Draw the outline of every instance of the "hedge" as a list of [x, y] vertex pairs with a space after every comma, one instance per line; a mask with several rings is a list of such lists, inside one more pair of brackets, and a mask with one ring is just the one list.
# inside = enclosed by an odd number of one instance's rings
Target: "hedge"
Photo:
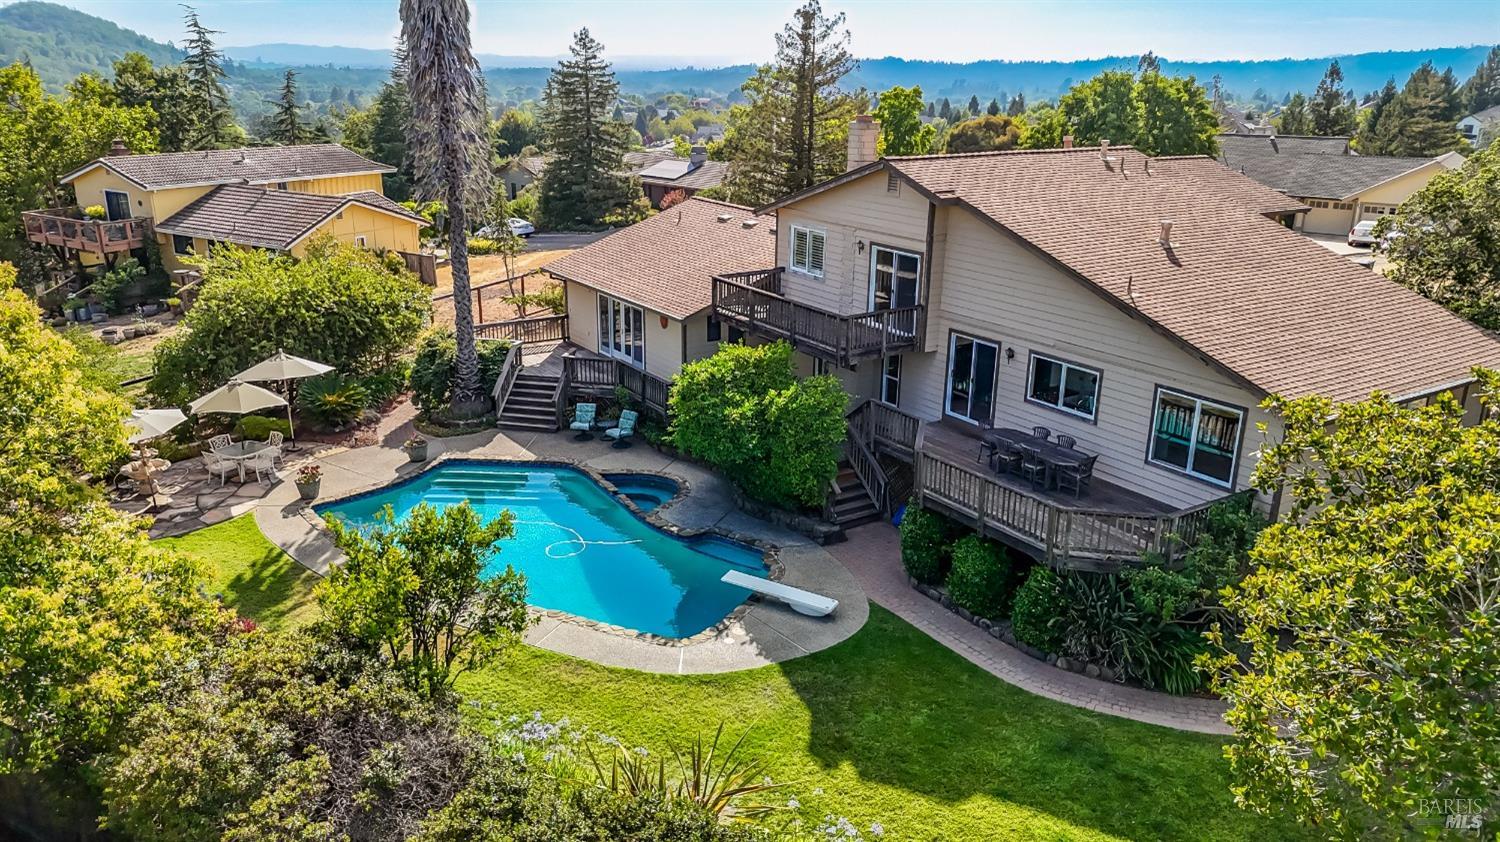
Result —
[[1025, 581], [1015, 593], [1011, 615], [1012, 632], [1017, 641], [1048, 652], [1057, 652], [1063, 641], [1063, 632], [1059, 624], [1052, 621], [1064, 613], [1066, 606], [1060, 579], [1052, 569], [1042, 564], [1032, 568]]
[[954, 531], [952, 523], [941, 515], [922, 509], [914, 502], [908, 502], [899, 528], [903, 565], [908, 575], [925, 584], [936, 584], [942, 581], [950, 551], [950, 538]]
[[235, 427], [234, 432], [243, 439], [250, 439], [260, 441], [266, 440], [272, 431], [280, 431], [284, 437], [291, 437], [291, 424], [284, 418], [277, 418], [251, 415], [242, 417]]
[[952, 565], [945, 584], [953, 603], [979, 617], [1000, 618], [1008, 613], [1016, 584], [1014, 569], [1005, 547], [975, 535], [968, 535], [955, 542], [951, 551]]

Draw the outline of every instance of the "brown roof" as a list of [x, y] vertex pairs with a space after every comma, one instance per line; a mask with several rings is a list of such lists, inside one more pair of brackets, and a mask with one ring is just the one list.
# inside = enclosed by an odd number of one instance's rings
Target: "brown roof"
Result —
[[126, 155], [99, 158], [62, 177], [61, 182], [66, 183], [96, 166], [103, 166], [146, 189], [153, 190], [176, 187], [237, 183], [244, 184], [267, 184], [311, 178], [358, 174], [395, 172], [394, 168], [370, 160], [337, 144], [310, 144], [293, 146], [263, 147], [154, 154]]
[[[645, 171], [660, 163], [671, 161], [687, 163], [689, 159], [683, 158], [670, 151], [662, 150], [641, 150], [623, 153], [622, 160], [628, 173], [642, 177], [643, 183], [695, 190], [707, 189], [721, 185], [728, 174], [728, 164], [721, 161], [705, 161], [700, 165], [675, 178], [659, 178], [642, 175]], [[534, 177], [541, 177], [549, 160], [541, 155], [514, 159], [511, 165], [526, 171]]]
[[369, 191], [343, 196], [330, 196], [237, 185], [221, 185], [189, 204], [167, 219], [155, 225], [157, 231], [264, 248], [287, 249], [349, 204], [360, 204], [419, 223], [426, 223], [385, 197]]
[[[1153, 161], [1148, 176], [1144, 154], [1114, 146], [1106, 163], [1097, 148], [894, 158], [883, 161], [936, 201], [963, 205], [1027, 244], [1122, 309], [1137, 314], [1202, 357], [1261, 392], [1295, 396], [1318, 393], [1337, 400], [1357, 400], [1378, 389], [1396, 397], [1422, 394], [1468, 380], [1474, 364], [1500, 365], [1500, 341], [1421, 296], [1352, 263], [1262, 214], [1292, 202], [1207, 158], [1175, 157]], [[1172, 219], [1171, 249], [1159, 244], [1160, 221]]]
[[[775, 262], [774, 218], [756, 216], [746, 207], [693, 197], [643, 221], [620, 230], [548, 265], [548, 273], [607, 293], [678, 319], [685, 319], [711, 306], [711, 275], [766, 268]], [[753, 227], [745, 227], [746, 220], [755, 220]]]
[[1219, 159], [1228, 167], [1272, 188], [1298, 197], [1342, 200], [1351, 198], [1380, 184], [1443, 160], [1443, 158], [1364, 156], [1347, 153], [1348, 138], [1319, 138], [1231, 134], [1219, 134]]

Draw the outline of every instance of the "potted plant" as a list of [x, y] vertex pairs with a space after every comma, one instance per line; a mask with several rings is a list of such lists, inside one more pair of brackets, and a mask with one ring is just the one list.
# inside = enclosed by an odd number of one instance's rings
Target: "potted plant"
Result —
[[299, 468], [295, 476], [295, 483], [301, 499], [308, 501], [315, 499], [319, 494], [321, 478], [321, 469], [319, 465], [312, 463], [308, 463]]
[[421, 462], [427, 460], [429, 443], [426, 439], [419, 435], [414, 435], [403, 443], [403, 449], [407, 452], [410, 462]]
[[88, 305], [84, 300], [74, 297], [69, 297], [63, 304], [63, 311], [68, 314], [77, 322], [82, 322], [88, 320]]
[[179, 316], [183, 314], [183, 304], [181, 299], [177, 297], [170, 297], [165, 300], [166, 306], [170, 309], [173, 314]]

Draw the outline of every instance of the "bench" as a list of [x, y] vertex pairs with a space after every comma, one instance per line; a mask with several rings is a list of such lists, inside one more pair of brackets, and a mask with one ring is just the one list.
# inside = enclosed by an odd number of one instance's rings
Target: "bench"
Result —
[[838, 606], [837, 600], [774, 581], [750, 575], [740, 571], [730, 570], [721, 577], [721, 581], [784, 602], [796, 612], [807, 616], [822, 617], [831, 614]]

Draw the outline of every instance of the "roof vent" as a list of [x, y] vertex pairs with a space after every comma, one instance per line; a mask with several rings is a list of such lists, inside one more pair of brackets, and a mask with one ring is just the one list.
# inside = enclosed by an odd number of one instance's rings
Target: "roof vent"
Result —
[[747, 229], [752, 229], [758, 224], [759, 220], [757, 219], [748, 218], [741, 221], [742, 228]]
[[1160, 229], [1159, 244], [1168, 249], [1172, 248], [1173, 244], [1171, 238], [1171, 234], [1173, 225], [1173, 221], [1169, 219], [1162, 219], [1160, 222]]
[[717, 216], [717, 221], [721, 223], [725, 223], [731, 221], [734, 215], [727, 213], [722, 213]]

